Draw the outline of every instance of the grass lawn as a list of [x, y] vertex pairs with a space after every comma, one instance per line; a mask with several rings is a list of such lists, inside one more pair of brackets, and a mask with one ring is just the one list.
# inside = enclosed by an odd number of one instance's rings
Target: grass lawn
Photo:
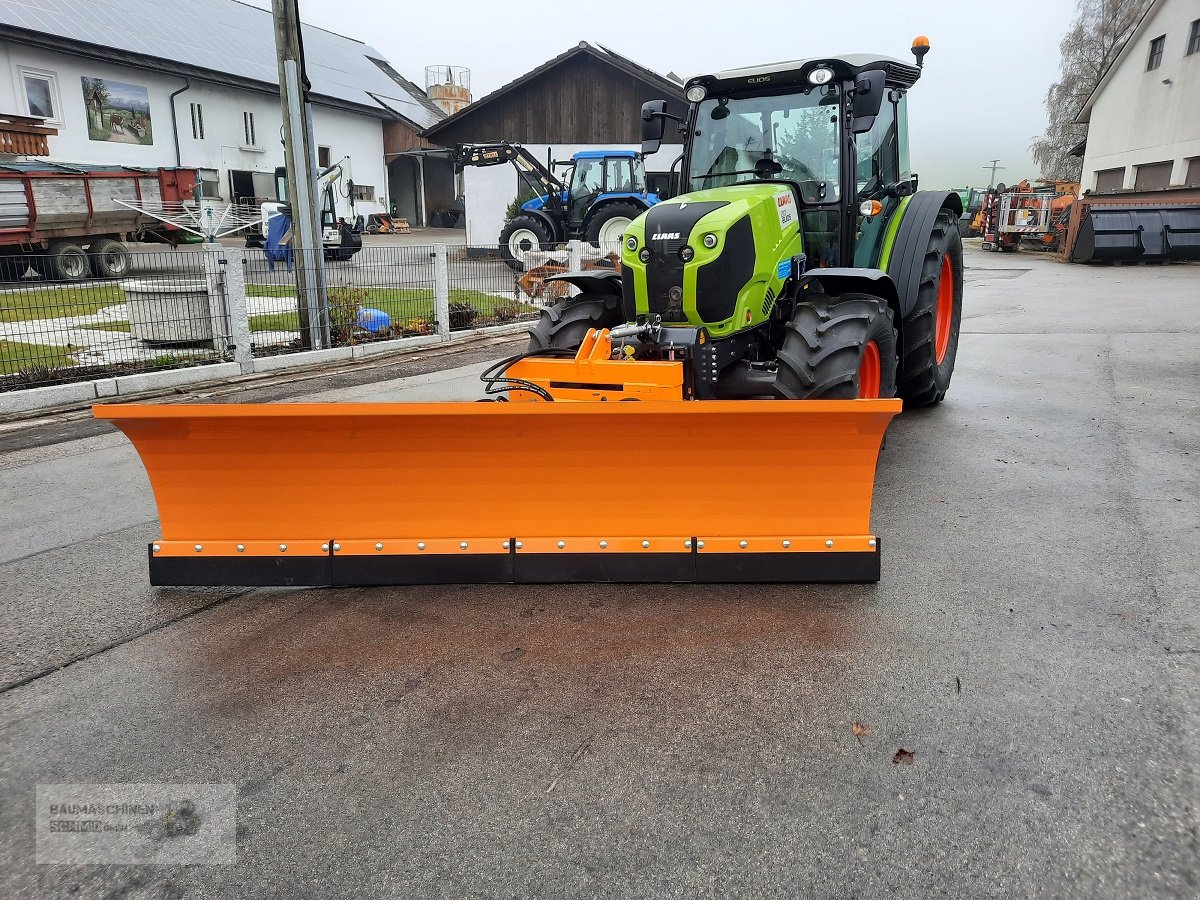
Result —
[[0, 290], [0, 321], [22, 321], [94, 314], [103, 308], [124, 302], [127, 296], [118, 284], [84, 284], [75, 286], [33, 286], [11, 290]]
[[11, 374], [38, 366], [73, 366], [74, 361], [65, 349], [51, 345], [33, 344], [0, 339], [0, 374]]
[[[404, 324], [415, 319], [430, 321], [434, 318], [434, 301], [430, 290], [383, 287], [361, 287], [364, 296], [359, 300], [363, 307], [379, 309], [389, 314], [394, 324]], [[469, 289], [451, 289], [449, 299], [450, 303], [470, 303], [482, 317], [493, 317], [497, 307], [516, 305], [521, 313], [534, 312], [536, 308], [513, 300]], [[299, 331], [298, 313], [292, 312], [250, 316], [250, 331]], [[262, 285], [246, 284], [246, 294], [252, 297], [295, 297], [295, 288], [288, 285]]]
[[131, 327], [129, 322], [108, 322], [106, 323], [97, 323], [79, 327], [95, 330], [130, 333]]

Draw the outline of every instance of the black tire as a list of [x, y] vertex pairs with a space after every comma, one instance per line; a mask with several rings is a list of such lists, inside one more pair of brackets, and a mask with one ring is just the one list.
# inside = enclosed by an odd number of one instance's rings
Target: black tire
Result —
[[529, 330], [528, 351], [558, 349], [577, 350], [590, 328], [611, 328], [625, 323], [620, 297], [595, 293], [563, 298], [550, 307], [543, 309], [537, 324]]
[[40, 260], [37, 267], [46, 279], [57, 281], [80, 281], [91, 277], [91, 267], [88, 255], [82, 247], [73, 243], [66, 242], [52, 245], [47, 255]]
[[129, 253], [121, 242], [108, 238], [102, 238], [92, 243], [88, 249], [92, 271], [98, 278], [122, 278], [129, 274], [131, 266], [131, 258]]
[[[548, 232], [545, 224], [536, 217], [528, 215], [519, 215], [505, 224], [500, 234], [499, 242], [500, 254], [506, 264], [516, 272], [525, 272], [525, 262], [518, 253], [529, 250], [540, 250], [552, 244], [552, 236]], [[520, 249], [515, 254], [509, 242], [520, 243]], [[530, 233], [523, 238], [518, 234], [522, 232]]]
[[775, 384], [776, 394], [783, 399], [854, 399], [860, 397], [860, 378], [869, 342], [873, 342], [878, 352], [879, 372], [879, 398], [894, 397], [896, 390], [897, 345], [892, 312], [884, 299], [864, 294], [845, 294], [798, 303], [786, 328], [783, 345], [778, 355], [778, 371]]
[[[942, 210], [935, 220], [925, 248], [916, 301], [903, 323], [903, 348], [898, 379], [898, 392], [908, 406], [930, 405], [941, 401], [948, 390], [955, 362], [961, 319], [963, 281], [962, 244], [953, 215], [949, 210]], [[954, 282], [948, 334], [940, 358], [938, 352], [939, 321], [938, 317], [939, 299], [943, 276], [947, 271], [952, 275]]]
[[601, 230], [614, 219], [623, 219], [631, 221], [639, 216], [645, 211], [645, 207], [630, 201], [616, 201], [605, 205], [593, 213], [587, 225], [587, 241], [595, 247], [600, 247]]

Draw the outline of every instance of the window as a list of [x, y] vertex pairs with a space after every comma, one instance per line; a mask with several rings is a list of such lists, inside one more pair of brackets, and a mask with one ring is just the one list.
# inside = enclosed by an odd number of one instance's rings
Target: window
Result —
[[1151, 42], [1146, 70], [1149, 71], [1156, 69], [1160, 66], [1165, 45], [1165, 35], [1154, 38]]
[[1134, 190], [1148, 190], [1161, 189], [1169, 187], [1173, 168], [1173, 161], [1165, 161], [1136, 166]]
[[1185, 185], [1189, 187], [1200, 187], [1200, 157], [1188, 159], [1188, 165], [1185, 180]]
[[214, 169], [198, 169], [199, 176], [200, 194], [201, 197], [211, 199], [221, 199], [220, 182], [219, 172]]
[[254, 117], [254, 113], [250, 112], [243, 112], [245, 144], [247, 146], [257, 146], [256, 138]]
[[41, 117], [54, 124], [61, 124], [59, 109], [56, 76], [52, 73], [29, 69], [21, 69], [20, 74], [26, 105], [27, 115], [35, 117]]
[[356, 201], [375, 202], [375, 186], [355, 184], [354, 189], [354, 198]]
[[1095, 191], [1098, 193], [1108, 193], [1114, 191], [1120, 190], [1124, 187], [1125, 171], [1125, 167], [1096, 171], [1096, 180]]
[[317, 158], [318, 166], [322, 171], [330, 166], [331, 151], [329, 146], [318, 146], [317, 151]]
[[202, 105], [198, 103], [191, 103], [190, 106], [192, 137], [197, 140], [204, 140], [204, 126]]
[[1200, 51], [1200, 18], [1192, 22], [1190, 26], [1189, 38], [1186, 52], [1186, 56]]
[[610, 192], [633, 192], [632, 158], [608, 158], [605, 163], [605, 178], [606, 190]]

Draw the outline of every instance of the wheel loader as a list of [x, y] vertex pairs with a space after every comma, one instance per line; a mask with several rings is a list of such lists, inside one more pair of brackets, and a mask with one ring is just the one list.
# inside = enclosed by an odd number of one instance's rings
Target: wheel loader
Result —
[[[579, 293], [545, 309], [523, 352], [485, 371], [486, 392], [502, 402], [454, 403], [97, 406], [95, 415], [114, 421], [132, 439], [146, 465], [160, 513], [163, 537], [148, 549], [152, 584], [341, 585], [479, 582], [872, 582], [880, 578], [880, 540], [869, 528], [874, 474], [885, 429], [902, 407], [938, 403], [947, 392], [955, 362], [962, 302], [961, 199], [952, 191], [919, 191], [908, 158], [906, 94], [920, 78], [928, 41], [915, 40], [915, 65], [874, 54], [820, 58], [700, 75], [684, 85], [690, 109], [682, 121], [669, 116], [662, 100], [642, 107], [643, 152], [656, 151], [669, 124], [684, 137], [676, 195], [634, 219], [622, 233], [621, 269], [558, 276]], [[346, 474], [358, 468], [393, 473], [366, 492], [346, 490]], [[521, 472], [515, 459], [537, 460]]]

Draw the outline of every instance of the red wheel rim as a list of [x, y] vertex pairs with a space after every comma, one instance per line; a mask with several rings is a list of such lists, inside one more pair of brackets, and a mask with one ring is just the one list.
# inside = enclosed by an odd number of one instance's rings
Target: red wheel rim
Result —
[[940, 365], [944, 360], [950, 342], [955, 290], [953, 265], [950, 257], [947, 253], [943, 258], [939, 277], [937, 303], [935, 319], [935, 362]]
[[878, 346], [874, 340], [869, 340], [864, 347], [859, 373], [858, 399], [878, 399], [880, 395], [881, 379], [881, 367], [880, 352]]

